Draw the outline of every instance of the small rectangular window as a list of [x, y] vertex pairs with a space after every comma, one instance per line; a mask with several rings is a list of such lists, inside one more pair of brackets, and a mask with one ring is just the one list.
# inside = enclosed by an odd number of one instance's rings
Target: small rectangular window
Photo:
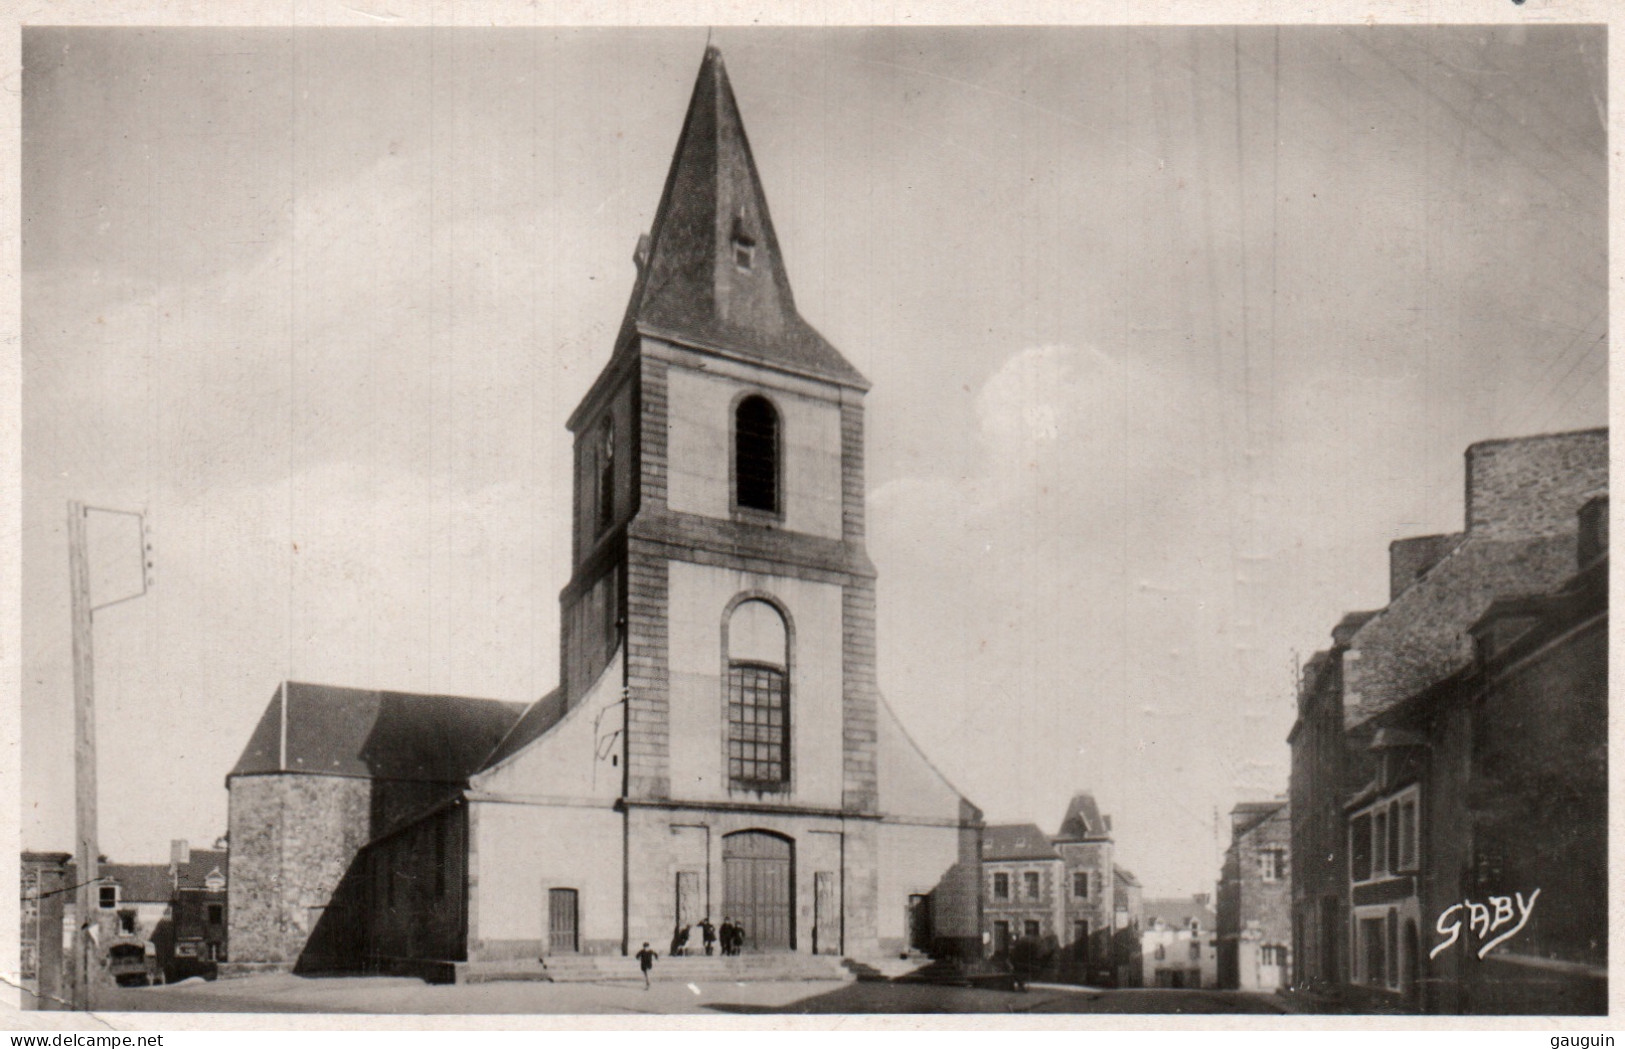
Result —
[[212, 903], [207, 905], [207, 915], [206, 919], [208, 924], [215, 925], [223, 924], [224, 920], [224, 905], [217, 903]]
[[1076, 898], [1088, 898], [1089, 894], [1089, 873], [1085, 871], [1077, 871], [1073, 873], [1073, 893]]
[[1200, 941], [1192, 940], [1189, 945], [1189, 959], [1192, 961], [1200, 961]]
[[116, 907], [118, 899], [118, 891], [116, 886], [105, 885], [99, 887], [98, 894], [99, 907], [103, 909], [111, 909]]
[[1388, 813], [1385, 807], [1376, 810], [1372, 815], [1372, 876], [1378, 876], [1388, 873], [1389, 867], [1388, 844], [1389, 846]]
[[1023, 881], [1025, 892], [1025, 898], [1029, 900], [1038, 900], [1041, 895], [1039, 872], [1028, 871], [1023, 873]]
[[1351, 879], [1356, 882], [1370, 880], [1372, 873], [1371, 817], [1367, 814], [1356, 817], [1350, 823], [1350, 839]]
[[996, 872], [993, 876], [993, 897], [997, 900], [1008, 900], [1010, 896], [1010, 889], [1009, 874], [1004, 872]]
[[1401, 802], [1399, 809], [1399, 868], [1406, 871], [1415, 870], [1418, 865], [1418, 843], [1417, 802], [1413, 797]]
[[1024, 922], [1024, 938], [1035, 939], [1041, 935], [1041, 927], [1039, 922], [1035, 920], [1028, 920]]

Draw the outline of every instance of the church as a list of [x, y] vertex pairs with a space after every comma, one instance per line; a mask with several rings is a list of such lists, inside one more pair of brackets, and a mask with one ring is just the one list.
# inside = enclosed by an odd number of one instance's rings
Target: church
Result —
[[798, 313], [762, 188], [720, 52], [707, 48], [651, 230], [637, 243], [635, 287], [608, 362], [568, 421], [574, 440], [573, 574], [562, 592], [560, 686], [532, 704], [282, 683], [228, 778], [232, 871], [229, 969], [373, 969], [635, 951], [647, 940], [663, 952], [675, 927], [728, 917], [744, 929], [746, 951], [874, 957], [910, 950], [973, 958], [981, 953], [981, 815], [920, 752], [879, 694], [876, 675], [875, 570], [865, 551], [864, 377]]

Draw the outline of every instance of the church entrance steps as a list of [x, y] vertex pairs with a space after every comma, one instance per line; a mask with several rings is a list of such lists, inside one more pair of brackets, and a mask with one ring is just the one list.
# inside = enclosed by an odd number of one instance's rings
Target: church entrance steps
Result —
[[[844, 967], [839, 957], [788, 953], [750, 954], [732, 957], [710, 956], [660, 957], [649, 974], [652, 981], [708, 983], [733, 982], [853, 981], [855, 974]], [[457, 983], [513, 981], [588, 982], [641, 982], [642, 976], [635, 958], [616, 955], [565, 955], [549, 957], [545, 962], [534, 960], [477, 961], [454, 963]]]
[[932, 962], [928, 956], [911, 954], [906, 956], [890, 955], [843, 959], [843, 964], [858, 980], [867, 982], [895, 980], [910, 976], [928, 966]]

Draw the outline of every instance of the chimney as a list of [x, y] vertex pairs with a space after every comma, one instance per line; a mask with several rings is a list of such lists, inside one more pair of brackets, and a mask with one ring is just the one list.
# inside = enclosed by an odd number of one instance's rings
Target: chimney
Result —
[[1496, 539], [1528, 538], [1563, 534], [1575, 528], [1575, 511], [1589, 495], [1604, 489], [1608, 482], [1608, 430], [1592, 430], [1479, 442], [1466, 451], [1466, 524], [1470, 533]]
[[1205, 908], [1209, 906], [1210, 894], [1206, 892], [1192, 894], [1192, 901], [1199, 906]]
[[1390, 601], [1394, 600], [1452, 550], [1461, 537], [1459, 533], [1415, 537], [1400, 540], [1390, 543]]
[[649, 233], [640, 233], [634, 253], [633, 258], [638, 274], [642, 275], [649, 261], [651, 241]]
[[187, 864], [190, 860], [189, 840], [185, 839], [174, 839], [171, 843], [171, 865], [177, 867]]

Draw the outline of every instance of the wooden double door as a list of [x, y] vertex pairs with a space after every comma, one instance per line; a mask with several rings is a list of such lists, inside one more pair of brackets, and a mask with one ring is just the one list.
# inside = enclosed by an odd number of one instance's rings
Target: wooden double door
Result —
[[764, 831], [742, 831], [723, 838], [724, 895], [723, 914], [744, 929], [743, 949], [749, 951], [786, 951], [795, 949], [794, 906], [794, 867], [793, 844], [787, 839]]

